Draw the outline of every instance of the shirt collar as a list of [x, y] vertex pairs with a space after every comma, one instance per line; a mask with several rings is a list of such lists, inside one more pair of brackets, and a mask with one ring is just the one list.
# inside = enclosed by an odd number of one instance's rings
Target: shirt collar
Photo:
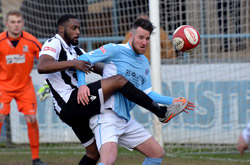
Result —
[[73, 46], [71, 45], [69, 46], [59, 34], [57, 34], [54, 36], [60, 40], [62, 44], [65, 49], [69, 50], [73, 49]]
[[19, 37], [15, 38], [11, 38], [8, 33], [8, 31], [6, 31], [6, 35], [8, 39], [9, 37], [9, 40], [13, 41], [17, 41], [21, 39], [22, 36], [23, 38], [23, 32], [21, 30], [21, 33]]
[[139, 56], [140, 55], [144, 55], [142, 54], [137, 54], [133, 49], [129, 43], [128, 41], [127, 43], [128, 47], [132, 50], [135, 55]]

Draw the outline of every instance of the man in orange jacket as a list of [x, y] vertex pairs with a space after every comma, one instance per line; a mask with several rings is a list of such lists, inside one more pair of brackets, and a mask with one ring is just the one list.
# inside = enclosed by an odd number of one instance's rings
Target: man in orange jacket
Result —
[[32, 35], [22, 30], [24, 24], [21, 12], [19, 11], [8, 11], [5, 24], [7, 31], [0, 33], [0, 133], [6, 115], [10, 114], [10, 104], [12, 99], [16, 99], [15, 100], [18, 106], [18, 111], [23, 113], [28, 127], [28, 136], [30, 144], [33, 165], [45, 165], [39, 158], [39, 132], [38, 125], [36, 117], [37, 108], [37, 104], [35, 92], [33, 84], [30, 75], [33, 65], [34, 61], [34, 57], [39, 58], [39, 51], [41, 50], [42, 44]]

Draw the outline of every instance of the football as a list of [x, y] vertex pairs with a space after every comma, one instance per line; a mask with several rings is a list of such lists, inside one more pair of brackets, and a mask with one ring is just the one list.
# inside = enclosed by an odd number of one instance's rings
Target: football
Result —
[[192, 51], [195, 47], [197, 47], [200, 41], [200, 36], [198, 31], [192, 26], [188, 25], [184, 25], [179, 27], [174, 31], [173, 36], [173, 44], [177, 50], [184, 52], [188, 52]]

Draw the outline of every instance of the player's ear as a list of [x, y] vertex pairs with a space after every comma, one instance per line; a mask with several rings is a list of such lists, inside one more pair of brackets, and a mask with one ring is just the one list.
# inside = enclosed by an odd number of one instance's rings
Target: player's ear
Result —
[[64, 27], [60, 25], [58, 28], [58, 33], [63, 33], [64, 31]]
[[8, 19], [7, 17], [4, 23], [5, 27], [8, 28]]
[[134, 34], [133, 33], [131, 30], [129, 33], [129, 37], [132, 38]]

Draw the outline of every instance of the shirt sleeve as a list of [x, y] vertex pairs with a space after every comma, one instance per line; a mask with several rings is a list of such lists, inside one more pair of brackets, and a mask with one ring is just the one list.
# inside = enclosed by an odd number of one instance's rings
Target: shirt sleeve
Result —
[[173, 103], [173, 97], [164, 96], [153, 91], [152, 90], [149, 94], [148, 92], [148, 96], [154, 101], [161, 104], [169, 105]]
[[89, 62], [93, 65], [98, 62], [107, 62], [112, 59], [113, 56], [115, 51], [116, 45], [117, 44], [113, 44], [112, 43], [102, 46], [99, 48], [95, 50], [89, 52], [85, 54], [88, 59]]
[[59, 53], [61, 50], [61, 45], [59, 40], [54, 38], [52, 39], [50, 39], [46, 41], [42, 47], [42, 49], [39, 54], [39, 56], [46, 55], [48, 55], [52, 57], [56, 60], [60, 59], [59, 58]]
[[[78, 82], [78, 87], [80, 87], [82, 85], [86, 85], [85, 76], [85, 72], [84, 72], [80, 70], [76, 70]], [[79, 58], [78, 56], [78, 60], [80, 60], [90, 62], [86, 56], [85, 55], [84, 53], [83, 56], [82, 54]]]
[[[78, 57], [78, 60], [81, 60], [89, 62], [93, 65], [98, 62], [106, 62], [113, 57], [114, 47], [113, 49], [114, 45], [112, 44], [108, 44], [103, 46], [98, 49], [91, 51]], [[77, 70], [78, 86], [79, 88], [82, 85], [86, 85], [85, 77], [85, 73], [83, 71]]]

